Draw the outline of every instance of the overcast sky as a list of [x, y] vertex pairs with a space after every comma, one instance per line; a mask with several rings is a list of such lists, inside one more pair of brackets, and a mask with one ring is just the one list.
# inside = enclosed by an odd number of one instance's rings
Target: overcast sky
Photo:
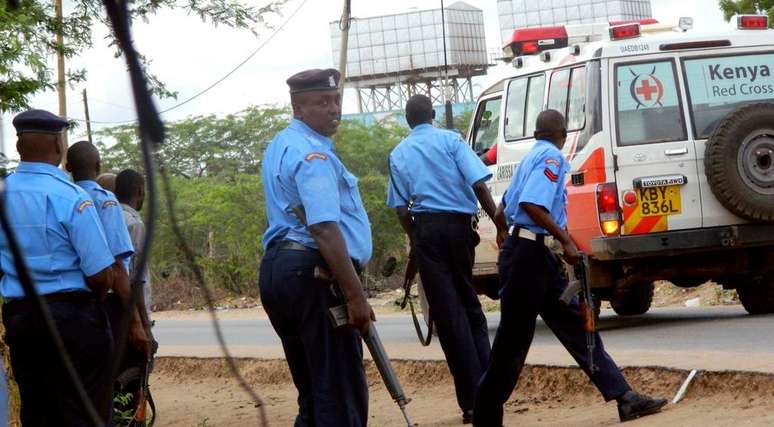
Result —
[[[252, 104], [285, 104], [289, 102], [285, 80], [290, 74], [308, 68], [333, 66], [328, 23], [340, 18], [343, 0], [290, 0], [284, 9], [283, 14], [271, 20], [277, 27], [298, 9], [297, 13], [277, 35], [250, 61], [229, 78], [201, 97], [164, 115], [164, 120], [178, 120], [192, 115], [225, 114], [237, 112]], [[150, 23], [135, 23], [134, 35], [139, 51], [152, 60], [150, 68], [170, 89], [179, 93], [178, 100], [168, 99], [157, 101], [160, 110], [170, 107], [203, 89], [227, 73], [268, 38], [272, 30], [262, 30], [257, 38], [248, 32], [213, 26], [181, 11], [168, 11], [151, 18]], [[88, 91], [90, 115], [96, 129], [108, 125], [97, 122], [111, 122], [134, 119], [130, 89], [123, 59], [115, 59], [105, 39], [106, 28], [95, 28], [95, 47], [67, 64], [72, 68], [86, 68], [89, 81], [67, 91], [68, 116], [75, 118], [84, 118], [81, 92], [85, 87]], [[663, 21], [676, 21], [679, 16], [694, 16], [697, 29], [717, 28], [723, 21], [715, 0], [652, 0], [654, 17]], [[439, 7], [440, 0], [352, 0], [353, 17], [364, 17]], [[496, 0], [465, 0], [484, 11], [488, 50], [499, 49], [500, 41]], [[11, 125], [12, 115], [6, 113], [3, 117], [3, 129], [8, 157], [16, 158], [14, 129]], [[47, 92], [33, 98], [32, 105], [56, 113], [58, 109], [56, 92]], [[84, 138], [85, 125], [70, 134], [71, 142]], [[352, 94], [345, 101], [345, 112], [357, 112]], [[53, 56], [49, 62], [54, 69], [55, 63]]]

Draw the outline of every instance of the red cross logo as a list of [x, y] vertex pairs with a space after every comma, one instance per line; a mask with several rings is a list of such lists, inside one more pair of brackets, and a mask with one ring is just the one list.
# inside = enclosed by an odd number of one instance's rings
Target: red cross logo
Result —
[[636, 93], [644, 97], [646, 101], [651, 101], [653, 94], [659, 92], [658, 86], [651, 86], [649, 79], [643, 79], [639, 88], [636, 89]]
[[662, 101], [664, 94], [664, 88], [662, 83], [655, 75], [655, 66], [651, 73], [637, 75], [631, 68], [630, 71], [634, 77], [630, 85], [630, 94], [637, 104], [637, 109], [644, 107], [646, 108], [662, 106]]

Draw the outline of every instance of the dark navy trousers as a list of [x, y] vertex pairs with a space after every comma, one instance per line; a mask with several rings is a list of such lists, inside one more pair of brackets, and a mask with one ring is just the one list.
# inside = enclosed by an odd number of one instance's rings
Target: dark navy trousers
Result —
[[[24, 427], [54, 426], [89, 427], [93, 425], [61, 362], [60, 358], [33, 300], [26, 299], [5, 303], [2, 314], [14, 377], [18, 383], [21, 401], [21, 420]], [[108, 425], [112, 425], [112, 386], [113, 340], [107, 315], [89, 292], [75, 292], [63, 299], [49, 302], [48, 306], [72, 362], [98, 414]]]
[[499, 256], [498, 265], [503, 286], [501, 293], [501, 320], [494, 340], [489, 367], [481, 380], [475, 402], [474, 415], [474, 426], [502, 426], [503, 404], [507, 401], [516, 385], [533, 338], [536, 325], [536, 316], [540, 316], [608, 401], [617, 398], [631, 388], [612, 359], [605, 351], [600, 335], [596, 333], [596, 347], [593, 356], [599, 370], [592, 374], [588, 371], [588, 361], [583, 317], [576, 297], [569, 306], [563, 305], [558, 299], [568, 284], [560, 262], [542, 243], [511, 236], [504, 243]]
[[276, 245], [268, 249], [261, 262], [259, 283], [261, 299], [273, 327], [281, 339], [288, 366], [298, 393], [299, 412], [295, 422], [296, 427], [314, 426], [318, 427], [331, 426], [356, 427], [368, 425], [368, 390], [363, 364], [362, 342], [358, 332], [348, 327], [334, 328], [328, 313], [328, 308], [343, 303], [332, 292], [329, 283], [314, 279], [314, 267], [326, 265], [319, 252], [277, 248]]
[[450, 371], [453, 377], [458, 405], [464, 411], [472, 409], [477, 385], [481, 376], [486, 369], [489, 358], [490, 346], [486, 319], [472, 284], [472, 268], [474, 260], [474, 251], [479, 236], [471, 229], [471, 215], [428, 213], [414, 216], [413, 250], [432, 319]]

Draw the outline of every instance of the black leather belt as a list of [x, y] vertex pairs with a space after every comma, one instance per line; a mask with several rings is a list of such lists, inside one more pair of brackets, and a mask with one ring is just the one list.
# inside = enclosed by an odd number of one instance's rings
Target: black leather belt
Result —
[[[81, 302], [96, 301], [94, 293], [83, 291], [73, 291], [71, 292], [61, 292], [43, 295], [41, 296], [49, 303], [64, 301]], [[31, 304], [34, 303], [34, 299], [30, 297], [25, 297], [21, 298], [11, 299], [5, 301], [4, 306], [9, 307], [17, 305]]]
[[[309, 252], [319, 254], [319, 250], [314, 248], [307, 247], [297, 242], [289, 240], [281, 240], [276, 243], [271, 245], [274, 246], [275, 244], [277, 249], [281, 249], [301, 251]], [[362, 267], [360, 266], [359, 262], [354, 259], [351, 259], [354, 267], [358, 275], [362, 274]]]
[[319, 252], [317, 249], [311, 248], [303, 245], [297, 242], [289, 240], [282, 240], [277, 243], [277, 249], [284, 249], [302, 251], [315, 252]]
[[428, 212], [424, 213], [417, 213], [413, 215], [415, 222], [430, 223], [445, 223], [470, 222], [473, 216], [471, 214], [440, 212]]

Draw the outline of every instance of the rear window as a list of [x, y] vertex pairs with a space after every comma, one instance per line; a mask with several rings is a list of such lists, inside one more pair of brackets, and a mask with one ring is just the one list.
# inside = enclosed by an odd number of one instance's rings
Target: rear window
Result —
[[508, 93], [506, 103], [505, 132], [505, 137], [506, 141], [510, 141], [533, 136], [537, 116], [543, 109], [544, 103], [545, 81], [545, 76], [541, 74], [529, 78], [523, 77], [512, 80], [508, 88]]
[[560, 70], [552, 74], [549, 87], [548, 108], [556, 110], [562, 113], [566, 117], [568, 131], [573, 131], [582, 129], [585, 125], [585, 99], [586, 72], [584, 67]]
[[623, 146], [683, 140], [687, 139], [683, 113], [678, 90], [674, 63], [669, 60], [616, 65], [616, 112], [618, 145]]
[[707, 58], [689, 59], [683, 61], [691, 112], [694, 124], [694, 132], [697, 138], [707, 138], [724, 117], [740, 107], [750, 103], [774, 100], [774, 78], [771, 73], [774, 68], [774, 53], [761, 54], [739, 55]]

